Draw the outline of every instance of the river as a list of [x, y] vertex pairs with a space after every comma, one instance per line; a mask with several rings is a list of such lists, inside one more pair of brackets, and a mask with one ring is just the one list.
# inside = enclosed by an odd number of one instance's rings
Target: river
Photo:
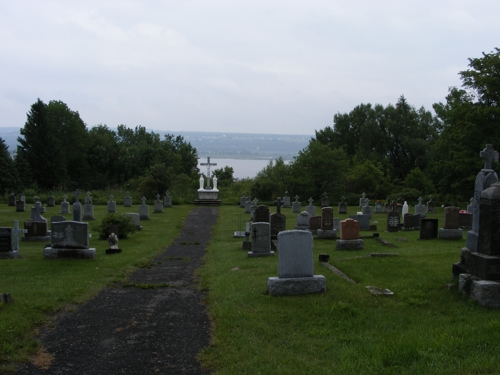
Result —
[[[226, 166], [232, 167], [234, 171], [233, 176], [235, 178], [241, 179], [246, 178], [254, 178], [256, 174], [268, 165], [269, 160], [263, 159], [258, 160], [242, 159], [227, 159], [211, 158], [209, 163], [216, 163], [216, 166], [211, 166], [211, 171], [218, 169], [224, 168]], [[207, 168], [206, 166], [201, 166], [200, 163], [206, 163], [208, 159], [198, 159], [198, 167], [202, 173], [206, 174]], [[286, 160], [285, 163], [289, 163]]]

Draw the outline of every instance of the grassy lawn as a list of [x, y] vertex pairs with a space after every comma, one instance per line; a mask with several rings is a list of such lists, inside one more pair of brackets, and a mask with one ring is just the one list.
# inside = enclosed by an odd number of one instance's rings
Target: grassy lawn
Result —
[[[248, 216], [238, 206], [221, 206], [217, 223], [200, 274], [202, 288], [208, 291], [207, 301], [213, 324], [213, 344], [199, 355], [202, 363], [219, 374], [500, 374], [500, 311], [484, 308], [459, 295], [455, 286], [450, 290], [452, 264], [459, 260], [464, 241], [418, 241], [418, 232], [385, 233], [385, 214], [374, 214], [381, 236], [399, 248], [389, 248], [372, 239], [365, 239], [365, 249], [360, 251], [337, 251], [333, 240], [314, 240], [315, 273], [325, 275], [327, 282], [326, 294], [288, 297], [272, 297], [266, 294], [267, 277], [277, 275], [278, 256], [270, 258], [248, 258], [241, 248], [242, 239], [232, 237], [234, 231], [243, 230]], [[48, 322], [50, 314], [59, 310], [72, 310], [106, 286], [123, 280], [134, 267], [146, 266], [151, 259], [173, 240], [181, 228], [183, 219], [193, 207], [185, 205], [166, 209], [164, 214], [151, 214], [152, 220], [142, 222], [144, 229], [121, 241], [122, 254], [106, 256], [107, 241], [98, 240], [95, 231], [90, 243], [99, 253], [95, 260], [47, 260], [42, 257], [43, 243], [20, 243], [20, 252], [25, 259], [0, 261], [0, 292], [11, 292], [14, 299], [13, 303], [0, 306], [0, 372], [13, 368], [12, 363], [25, 360], [38, 350], [38, 343], [33, 338], [37, 327]], [[29, 218], [29, 213], [14, 213], [14, 207], [0, 206], [0, 226], [11, 226], [16, 218], [21, 223]], [[359, 283], [354, 284], [342, 279], [318, 262], [318, 253], [330, 253], [330, 263]], [[391, 289], [393, 297], [377, 297], [365, 290], [368, 285]], [[289, 209], [281, 209], [287, 216], [287, 228], [292, 230], [296, 223], [296, 215]], [[359, 257], [373, 252], [398, 252], [398, 257]], [[99, 220], [105, 215], [105, 206], [96, 206], [95, 217]], [[47, 208], [46, 218], [59, 213], [59, 207]], [[120, 213], [138, 212], [136, 206], [127, 209], [119, 207]], [[442, 219], [443, 215], [441, 209], [430, 217]], [[350, 214], [358, 210], [354, 207], [349, 207]]]

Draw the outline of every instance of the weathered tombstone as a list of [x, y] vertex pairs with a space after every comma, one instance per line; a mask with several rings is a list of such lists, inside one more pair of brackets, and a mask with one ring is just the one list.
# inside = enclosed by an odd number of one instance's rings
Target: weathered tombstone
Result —
[[369, 215], [364, 214], [358, 215], [360, 214], [356, 215], [351, 215], [350, 218], [351, 219], [358, 221], [359, 225], [359, 230], [364, 230], [362, 231], [369, 230], [370, 230], [369, 217]]
[[498, 152], [494, 150], [491, 144], [487, 144], [484, 150], [480, 152], [480, 157], [485, 158], [484, 168], [480, 171], [476, 177], [475, 183], [473, 207], [473, 216], [472, 229], [467, 234], [466, 247], [471, 251], [477, 251], [477, 246], [479, 229], [480, 207], [480, 201], [482, 192], [493, 184], [498, 181], [497, 173], [492, 168], [493, 161], [499, 162], [499, 156]]
[[250, 230], [251, 224], [250, 222], [246, 222], [245, 227], [245, 240], [243, 241], [242, 248], [243, 250], [250, 251], [252, 247], [252, 245], [251, 247], [252, 242], [250, 239]]
[[311, 216], [309, 220], [309, 232], [310, 230], [312, 234], [316, 234], [318, 229], [321, 229], [321, 216]]
[[164, 199], [163, 206], [167, 208], [171, 208], [172, 206], [172, 198], [168, 189], [165, 194]]
[[286, 208], [291, 208], [291, 204], [290, 199], [288, 192], [289, 191], [286, 191], [283, 198], [283, 207]]
[[89, 248], [89, 234], [88, 223], [73, 221], [65, 221], [61, 222], [51, 222], [51, 247], [44, 247], [44, 257], [49, 258], [82, 258], [91, 259], [95, 258], [96, 251], [95, 248]]
[[324, 276], [320, 275], [314, 275], [313, 250], [313, 244], [312, 233], [305, 231], [291, 230], [293, 231], [283, 231], [278, 234], [278, 277], [269, 277], [267, 284], [268, 293], [275, 296], [286, 295], [295, 295], [317, 293], [324, 293], [326, 290], [326, 280]]
[[377, 200], [375, 204], [375, 213], [382, 213], [383, 211], [383, 203], [381, 201]]
[[163, 203], [161, 199], [160, 201], [160, 194], [157, 194], [156, 197], [157, 198], [155, 202], [154, 203], [154, 209], [153, 213], [163, 213]]
[[16, 206], [16, 197], [14, 193], [12, 193], [9, 195], [8, 202], [8, 206]]
[[470, 203], [471, 204], [467, 205], [467, 212], [471, 213], [471, 214], [473, 213], [474, 201], [474, 197], [471, 197], [470, 199]]
[[451, 207], [445, 207], [444, 212], [444, 226], [439, 231], [439, 238], [449, 240], [463, 239], [463, 230], [459, 228], [459, 208], [453, 206]]
[[65, 194], [63, 197], [63, 200], [60, 205], [60, 214], [69, 214], [71, 213], [70, 210], [69, 202], [67, 202], [67, 197]]
[[360, 250], [364, 248], [364, 244], [363, 240], [359, 238], [359, 232], [360, 230], [358, 221], [351, 218], [349, 218], [340, 222], [340, 239], [336, 241], [336, 250]]
[[270, 221], [270, 213], [269, 209], [267, 205], [260, 205], [256, 207], [254, 214], [254, 222], [265, 222], [269, 223]]
[[297, 215], [297, 226], [294, 228], [297, 230], [309, 230], [309, 222], [311, 215], [306, 211], [304, 211]]
[[345, 197], [343, 196], [342, 195], [341, 200], [338, 204], [338, 213], [341, 214], [347, 214], [347, 203], [345, 201]]
[[83, 208], [83, 220], [95, 220], [94, 213], [94, 207], [92, 203], [92, 198], [89, 191], [86, 194], [84, 207]]
[[459, 213], [459, 227], [465, 230], [470, 230], [472, 227], [473, 218], [473, 214], [467, 211], [461, 210]]
[[116, 213], [116, 202], [112, 199], [114, 198], [113, 195], [110, 195], [109, 197], [109, 201], [107, 203], [107, 212], [110, 213]]
[[395, 207], [395, 211], [396, 211], [400, 214], [402, 215], [403, 207], [403, 205], [398, 203], [397, 203]]
[[298, 201], [299, 196], [297, 195], [295, 196], [295, 200], [292, 204], [292, 213], [300, 213], [301, 211], [301, 202]]
[[20, 199], [16, 201], [16, 212], [25, 212], [25, 201], [24, 199]]
[[82, 209], [81, 204], [79, 201], [79, 194], [80, 194], [79, 190], [76, 190], [75, 193], [75, 201], [73, 204], [73, 221], [78, 221], [78, 222], [82, 221]]
[[321, 198], [321, 205], [322, 209], [324, 207], [329, 207], [330, 203], [329, 205], [329, 198], [326, 192], [324, 192]]
[[[12, 240], [12, 229], [7, 227], [0, 227], [0, 259], [7, 258], [6, 254], [12, 255], [13, 251]], [[9, 258], [13, 258], [13, 256], [9, 256]]]
[[270, 215], [271, 233], [271, 239], [274, 240], [277, 238], [277, 234], [281, 231], [287, 230], [286, 229], [286, 217], [285, 215], [281, 213], [282, 202], [281, 201], [279, 196], [276, 201], [274, 203], [277, 207], [277, 212]]
[[250, 198], [252, 197], [248, 197], [248, 199], [245, 203], [245, 210], [244, 212], [248, 214], [251, 213], [251, 208], [253, 204], [253, 203]]
[[322, 239], [336, 239], [336, 230], [334, 229], [334, 225], [333, 208], [329, 207], [322, 207], [321, 224], [321, 228], [317, 230], [317, 238]]
[[143, 196], [141, 199], [142, 203], [143, 204], [139, 205], [138, 212], [141, 220], [150, 220], [149, 213], [149, 205], [146, 205], [146, 198]]
[[386, 231], [389, 232], [397, 232], [401, 230], [400, 216], [399, 212], [395, 211], [391, 211], [387, 213], [387, 222]]
[[55, 205], [55, 199], [53, 195], [52, 196], [52, 192], [50, 192], [50, 196], [47, 199], [47, 207], [54, 207]]
[[422, 203], [423, 199], [424, 198], [420, 197], [418, 199], [419, 204], [415, 205], [415, 209], [414, 212], [415, 214], [419, 214], [421, 218], [425, 218], [426, 216], [426, 212], [425, 207]]
[[252, 242], [252, 250], [247, 253], [248, 257], [259, 257], [274, 256], [274, 251], [271, 251], [271, 241], [270, 224], [267, 222], [255, 222], [251, 224]]
[[410, 231], [414, 229], [413, 222], [414, 224], [413, 215], [414, 214], [406, 213], [403, 217], [403, 226], [404, 230]]
[[359, 206], [360, 208], [364, 205], [366, 196], [366, 195], [363, 191], [362, 196], [359, 200]]
[[419, 229], [420, 227], [420, 221], [421, 217], [420, 214], [414, 214], [416, 215], [412, 215], [413, 224], [413, 228], [415, 229]]
[[431, 199], [433, 198], [431, 194], [429, 197], [429, 201], [427, 203], [427, 213], [435, 213], [435, 202]]
[[373, 218], [372, 217], [372, 207], [369, 206], [370, 202], [369, 198], [365, 198], [364, 204], [363, 204], [362, 208], [362, 212], [363, 214], [368, 216], [369, 219]]
[[129, 195], [129, 194], [128, 190], [126, 193], [126, 197], [124, 199], [124, 207], [131, 207], [132, 205], [132, 199]]
[[40, 221], [45, 222], [46, 220], [41, 214], [46, 212], [46, 211], [45, 207], [41, 206], [41, 202], [37, 201], [35, 201], [35, 206], [30, 209], [30, 221]]
[[245, 202], [247, 201], [247, 197], [246, 196], [242, 196], [241, 198], [240, 196], [240, 208], [244, 208], [245, 206]]
[[333, 221], [334, 226], [334, 230], [338, 232], [339, 230], [340, 232], [340, 220], [341, 222], [340, 218], [334, 218]]
[[27, 241], [47, 241], [50, 237], [47, 232], [47, 220], [42, 216], [42, 212], [44, 212], [43, 207], [41, 207], [41, 202], [37, 201], [34, 208], [31, 209], [31, 220], [27, 222], [24, 222], [24, 227], [27, 231], [22, 239], [22, 240]]
[[312, 216], [316, 216], [316, 208], [317, 207], [313, 206], [313, 199], [311, 198], [309, 198], [309, 204], [310, 205], [306, 206], [306, 211]]
[[255, 216], [255, 211], [258, 206], [257, 204], [258, 202], [257, 198], [255, 198], [252, 203], [251, 207], [250, 208], [250, 220], [252, 221], [256, 221], [254, 220]]
[[384, 206], [384, 211], [388, 213], [389, 212], [393, 211], [393, 207], [392, 200], [390, 196], [388, 196], [386, 200], [386, 202]]
[[494, 182], [480, 194], [479, 223], [479, 227], [477, 247], [477, 251], [470, 252], [468, 255], [468, 265], [470, 269], [468, 273], [463, 273], [459, 275], [459, 291], [467, 295], [472, 299], [477, 301], [481, 305], [494, 308], [500, 308], [500, 210], [500, 182]]
[[65, 217], [60, 215], [53, 215], [50, 220], [52, 222], [50, 223], [57, 222], [66, 221]]
[[420, 221], [420, 234], [419, 239], [423, 240], [436, 239], [438, 238], [438, 219], [424, 218], [423, 217]]
[[140, 215], [137, 213], [126, 213], [122, 215], [130, 218], [132, 222], [135, 226], [137, 230], [142, 230], [142, 227], [140, 223]]

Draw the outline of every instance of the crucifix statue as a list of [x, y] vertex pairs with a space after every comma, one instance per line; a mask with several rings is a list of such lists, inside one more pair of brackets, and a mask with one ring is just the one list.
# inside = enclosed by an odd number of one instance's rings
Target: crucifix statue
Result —
[[210, 157], [207, 157], [207, 162], [205, 163], [200, 163], [200, 166], [207, 166], [207, 189], [210, 189], [210, 167], [213, 166], [217, 166], [217, 163], [210, 163]]

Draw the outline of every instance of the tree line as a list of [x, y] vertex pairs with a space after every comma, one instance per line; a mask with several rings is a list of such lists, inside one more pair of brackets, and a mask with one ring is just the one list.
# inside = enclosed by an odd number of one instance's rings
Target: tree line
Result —
[[[318, 199], [324, 192], [335, 199], [343, 195], [351, 202], [355, 202], [364, 191], [371, 199], [397, 198], [398, 194], [413, 202], [420, 196], [436, 195], [444, 202], [466, 201], [472, 196], [475, 176], [484, 164], [478, 153], [488, 142], [500, 150], [500, 131], [498, 127], [500, 115], [500, 49], [496, 48], [490, 53], [483, 53], [482, 57], [469, 59], [469, 69], [459, 72], [463, 86], [450, 88], [445, 103], [433, 104], [434, 114], [422, 107], [417, 109], [401, 95], [395, 104], [360, 104], [348, 113], [334, 114], [333, 124], [315, 132], [308, 145], [288, 164], [282, 158], [271, 162], [252, 179], [234, 180], [232, 168], [227, 166], [213, 172], [218, 178], [222, 197], [236, 200], [243, 193], [269, 201], [288, 192], [307, 198]], [[21, 192], [27, 187], [41, 190], [82, 188], [91, 190], [125, 187], [153, 196], [175, 186], [181, 193], [196, 188], [198, 177], [197, 150], [181, 137], [168, 134], [163, 138], [141, 126], [132, 129], [120, 124], [116, 131], [101, 124], [88, 129], [79, 114], [60, 101], [51, 101], [47, 104], [38, 99], [31, 107], [18, 141], [19, 145], [13, 157], [0, 137], [0, 163], [3, 173], [0, 177], [0, 193]]]

